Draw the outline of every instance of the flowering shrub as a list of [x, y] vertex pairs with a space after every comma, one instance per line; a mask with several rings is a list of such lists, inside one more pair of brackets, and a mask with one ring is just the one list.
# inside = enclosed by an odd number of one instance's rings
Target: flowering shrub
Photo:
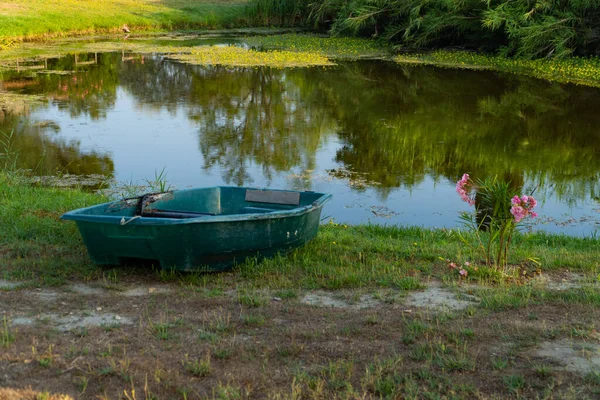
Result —
[[533, 218], [537, 217], [539, 215], [534, 211], [530, 211], [537, 205], [537, 201], [531, 196], [523, 195], [522, 197], [514, 196], [511, 201], [512, 206], [510, 211], [514, 218], [517, 223], [529, 215]]
[[[518, 225], [524, 218], [529, 217], [533, 218], [537, 217], [537, 213], [533, 210], [538, 203], [533, 196], [524, 195], [520, 196], [515, 193], [515, 189], [506, 182], [493, 178], [475, 183], [471, 180], [469, 174], [464, 174], [456, 184], [456, 191], [462, 200], [475, 207], [475, 214], [464, 213], [460, 216], [464, 224], [475, 233], [478, 240], [478, 248], [484, 252], [486, 264], [505, 267], [508, 261], [508, 252], [512, 236]], [[467, 240], [461, 236], [464, 243], [469, 244]], [[484, 237], [481, 232], [486, 232], [489, 234]], [[466, 272], [460, 274], [466, 276]]]
[[470, 197], [470, 193], [473, 186], [470, 181], [470, 175], [465, 173], [460, 180], [456, 183], [456, 190], [462, 200], [466, 202], [470, 205], [475, 205], [475, 200]]

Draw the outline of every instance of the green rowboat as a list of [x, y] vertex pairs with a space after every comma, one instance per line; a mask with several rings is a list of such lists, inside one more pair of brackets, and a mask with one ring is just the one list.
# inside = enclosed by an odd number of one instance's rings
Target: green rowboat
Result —
[[76, 221], [91, 259], [98, 264], [113, 265], [126, 264], [135, 259], [156, 260], [163, 269], [220, 271], [227, 269], [249, 257], [268, 257], [301, 246], [317, 235], [322, 207], [332, 196], [322, 193], [230, 187], [211, 187], [155, 193], [71, 211], [63, 215], [63, 219]]

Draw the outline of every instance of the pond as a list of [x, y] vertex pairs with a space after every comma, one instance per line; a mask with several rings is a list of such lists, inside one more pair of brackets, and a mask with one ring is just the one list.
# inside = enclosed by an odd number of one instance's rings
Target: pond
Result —
[[483, 71], [452, 70], [375, 60], [338, 62], [336, 66], [285, 69], [187, 65], [158, 54], [110, 52], [75, 54], [29, 62], [23, 62], [0, 74], [0, 94], [43, 95], [42, 103], [0, 108], [0, 132], [14, 132], [11, 140], [18, 167], [31, 169], [37, 174], [100, 174], [121, 182], [139, 183], [165, 171], [168, 182], [178, 188], [229, 185], [324, 191], [335, 195], [322, 214], [341, 223], [405, 224], [432, 227], [457, 227], [459, 213], [470, 209], [454, 191], [455, 183], [465, 171], [478, 180], [493, 175], [510, 181], [540, 199], [539, 217], [528, 229], [589, 236], [600, 229], [600, 89], [547, 82], [526, 77]]

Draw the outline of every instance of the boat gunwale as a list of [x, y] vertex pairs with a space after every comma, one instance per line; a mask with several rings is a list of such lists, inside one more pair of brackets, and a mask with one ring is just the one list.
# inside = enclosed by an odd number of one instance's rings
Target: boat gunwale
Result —
[[252, 190], [264, 190], [320, 194], [319, 198], [310, 204], [302, 207], [297, 207], [287, 210], [272, 211], [264, 213], [253, 213], [218, 215], [211, 216], [205, 215], [194, 218], [179, 219], [175, 218], [166, 218], [127, 216], [118, 216], [85, 214], [86, 211], [102, 206], [116, 203], [123, 200], [113, 201], [94, 205], [70, 211], [59, 217], [64, 220], [72, 220], [78, 222], [91, 222], [109, 224], [123, 225], [123, 218], [126, 225], [149, 226], [172, 225], [198, 224], [230, 222], [240, 222], [257, 221], [271, 219], [277, 219], [302, 215], [315, 210], [322, 206], [332, 198], [332, 194], [307, 191], [299, 191], [276, 189], [264, 189], [244, 187], [226, 186], [211, 186], [213, 187], [183, 189], [172, 191], [177, 192], [191, 191], [201, 189], [226, 188], [230, 188]]

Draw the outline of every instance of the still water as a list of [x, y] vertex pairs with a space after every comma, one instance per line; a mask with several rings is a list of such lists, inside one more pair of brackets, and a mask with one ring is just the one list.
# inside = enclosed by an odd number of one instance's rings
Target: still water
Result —
[[176, 187], [233, 185], [325, 191], [335, 195], [322, 214], [344, 223], [404, 224], [431, 227], [457, 227], [459, 213], [470, 209], [454, 192], [454, 183], [466, 171], [475, 179], [498, 175], [540, 199], [539, 218], [529, 229], [588, 236], [600, 230], [600, 89], [551, 83], [524, 77], [481, 71], [465, 71], [402, 65], [384, 61], [344, 62], [335, 67], [298, 69], [236, 68], [185, 65], [157, 55], [96, 53], [45, 60], [43, 70], [55, 73], [35, 73], [30, 69], [6, 71], [0, 75], [0, 92], [45, 95], [45, 104], [0, 112], [0, 131], [13, 133], [14, 146], [19, 152], [18, 167], [32, 169], [38, 174], [100, 174], [114, 178], [116, 182], [142, 182], [165, 169], [168, 181]]

